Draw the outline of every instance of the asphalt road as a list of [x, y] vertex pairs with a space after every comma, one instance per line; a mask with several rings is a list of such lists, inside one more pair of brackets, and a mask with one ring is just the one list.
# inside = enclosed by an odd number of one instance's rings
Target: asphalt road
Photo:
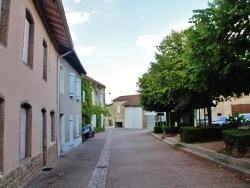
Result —
[[90, 188], [95, 187], [118, 188], [170, 188], [175, 187], [186, 188], [207, 187], [211, 188], [250, 187], [250, 184], [236, 174], [228, 170], [196, 157], [182, 152], [168, 145], [153, 137], [145, 130], [109, 129], [103, 133], [95, 134], [95, 137], [90, 139], [70, 151], [65, 153], [64, 157], [60, 157], [55, 160], [51, 166], [53, 169], [47, 172], [44, 172], [38, 177], [28, 186], [29, 188], [68, 187], [86, 187]]

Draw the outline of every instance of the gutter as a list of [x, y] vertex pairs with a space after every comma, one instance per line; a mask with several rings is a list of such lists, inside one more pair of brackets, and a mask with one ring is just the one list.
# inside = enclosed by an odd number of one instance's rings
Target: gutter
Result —
[[59, 138], [60, 140], [59, 136], [60, 124], [60, 111], [59, 113], [60, 108], [59, 104], [60, 94], [59, 88], [60, 74], [60, 59], [69, 54], [73, 52], [74, 50], [73, 48], [72, 50], [65, 53], [59, 56], [58, 55], [57, 62], [57, 118], [58, 122], [57, 125], [58, 123], [57, 132], [57, 141], [58, 147], [57, 145], [58, 149], [57, 147], [58, 151], [58, 156], [60, 156], [60, 142]]

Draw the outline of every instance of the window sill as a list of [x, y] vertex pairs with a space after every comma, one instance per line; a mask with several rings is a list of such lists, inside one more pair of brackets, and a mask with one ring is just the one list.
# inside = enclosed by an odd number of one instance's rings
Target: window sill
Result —
[[21, 165], [23, 165], [24, 164], [30, 160], [30, 157], [27, 157], [22, 159], [19, 161], [20, 166]]

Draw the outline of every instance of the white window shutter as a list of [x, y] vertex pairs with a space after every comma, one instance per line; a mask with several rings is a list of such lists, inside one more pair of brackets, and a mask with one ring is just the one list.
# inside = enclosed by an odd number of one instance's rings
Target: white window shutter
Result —
[[79, 100], [81, 99], [81, 79], [76, 79], [76, 99]]
[[91, 91], [92, 98], [92, 102], [95, 106], [95, 95], [94, 88], [92, 92]]
[[79, 137], [80, 135], [80, 119], [79, 115], [76, 115], [76, 137]]
[[82, 101], [85, 102], [85, 91], [83, 89], [82, 94]]
[[25, 21], [24, 35], [24, 39], [23, 54], [23, 62], [27, 64], [28, 64], [28, 55], [29, 41], [29, 37], [30, 25], [27, 19]]
[[104, 98], [102, 93], [100, 96], [100, 99], [101, 107], [104, 107]]
[[70, 77], [69, 80], [70, 81], [69, 94], [70, 97], [74, 97], [75, 95], [75, 73], [70, 73], [69, 76]]
[[65, 85], [64, 81], [65, 75], [65, 70], [63, 65], [61, 63], [60, 68], [60, 80], [59, 85], [60, 83], [59, 87], [60, 89], [60, 93], [64, 94], [64, 83]]

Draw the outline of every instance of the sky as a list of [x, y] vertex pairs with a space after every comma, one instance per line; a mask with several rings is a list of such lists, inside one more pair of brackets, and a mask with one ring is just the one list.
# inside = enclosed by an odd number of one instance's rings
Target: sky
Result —
[[111, 104], [112, 100], [120, 96], [136, 94], [138, 89], [136, 85], [138, 78], [148, 71], [151, 62], [155, 62], [155, 52], [157, 52], [156, 46], [173, 30], [180, 30], [189, 27], [188, 20], [193, 16], [193, 10], [208, 8], [207, 4], [208, 0], [62, 0], [75, 50], [82, 64], [86, 71], [88, 76], [106, 86], [106, 90], [105, 95], [107, 104]]

